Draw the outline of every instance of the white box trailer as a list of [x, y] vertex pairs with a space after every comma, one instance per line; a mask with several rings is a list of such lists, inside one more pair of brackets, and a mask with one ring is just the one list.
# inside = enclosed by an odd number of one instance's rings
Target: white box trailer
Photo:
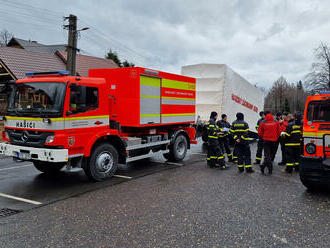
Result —
[[236, 119], [236, 113], [239, 112], [243, 113], [245, 117], [245, 121], [249, 124], [251, 131], [255, 132], [255, 126], [259, 118], [259, 112], [263, 110], [264, 106], [264, 96], [263, 92], [249, 82], [225, 64], [198, 64], [194, 65], [182, 66], [181, 73], [183, 75], [197, 78], [196, 79], [196, 117], [202, 122], [208, 121], [211, 111], [217, 111], [220, 117], [223, 113], [227, 114], [230, 123]]

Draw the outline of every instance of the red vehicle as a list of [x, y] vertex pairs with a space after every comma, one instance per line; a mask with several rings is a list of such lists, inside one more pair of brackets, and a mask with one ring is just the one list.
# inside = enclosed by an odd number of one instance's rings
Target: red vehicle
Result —
[[179, 161], [183, 160], [191, 143], [197, 143], [195, 139], [195, 130], [191, 125], [195, 120], [195, 79], [188, 77], [137, 67], [132, 68], [106, 69], [93, 69], [89, 71], [89, 77], [68, 76], [68, 72], [40, 73], [28, 73], [25, 79], [17, 80], [14, 84], [5, 121], [5, 130], [3, 135], [6, 142], [0, 144], [0, 153], [13, 157], [18, 160], [25, 160], [32, 161], [37, 169], [46, 173], [57, 172], [65, 166], [69, 169], [73, 167], [81, 167], [90, 179], [100, 181], [113, 175], [117, 169], [117, 165], [162, 154], [168, 159], [174, 161]]
[[304, 116], [303, 127], [304, 149], [303, 155], [301, 159], [300, 176], [302, 182], [308, 189], [318, 189], [330, 186], [330, 92], [321, 92], [318, 94], [313, 96], [309, 96], [306, 103]]

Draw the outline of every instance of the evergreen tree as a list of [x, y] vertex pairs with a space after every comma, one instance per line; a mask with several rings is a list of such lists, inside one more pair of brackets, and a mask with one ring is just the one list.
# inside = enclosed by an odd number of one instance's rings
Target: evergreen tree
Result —
[[129, 62], [126, 60], [122, 62], [119, 57], [118, 54], [110, 49], [108, 53], [107, 53], [105, 57], [106, 59], [110, 59], [114, 62], [120, 67], [133, 67], [135, 66], [134, 63]]
[[110, 49], [111, 50], [107, 53], [105, 57], [106, 59], [110, 59], [120, 67], [122, 67], [122, 63], [119, 58], [116, 52], [115, 52]]

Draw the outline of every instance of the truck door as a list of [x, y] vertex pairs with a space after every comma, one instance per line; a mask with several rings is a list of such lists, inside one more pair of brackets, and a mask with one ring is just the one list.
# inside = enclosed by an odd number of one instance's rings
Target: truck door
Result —
[[68, 139], [69, 153], [79, 154], [83, 153], [84, 148], [88, 143], [90, 139], [96, 135], [98, 131], [102, 130], [109, 125], [108, 106], [109, 105], [104, 102], [106, 93], [101, 91], [99, 88], [93, 85], [90, 86], [86, 85], [75, 85], [70, 87], [69, 98], [67, 109], [65, 120], [65, 128]]

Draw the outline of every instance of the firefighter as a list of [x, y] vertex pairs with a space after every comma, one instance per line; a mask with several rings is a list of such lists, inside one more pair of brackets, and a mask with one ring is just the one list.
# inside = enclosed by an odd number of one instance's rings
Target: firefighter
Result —
[[276, 156], [275, 155], [277, 148], [278, 144], [277, 143], [281, 133], [280, 129], [280, 125], [278, 121], [274, 121], [274, 117], [270, 114], [266, 114], [265, 121], [261, 123], [259, 128], [258, 131], [258, 135], [262, 138], [264, 147], [264, 162], [260, 167], [262, 174], [264, 174], [264, 170], [266, 166], [270, 175], [271, 173], [272, 175], [273, 167], [273, 163], [272, 158]]
[[[286, 165], [286, 160], [285, 143], [285, 138], [284, 138], [281, 136], [279, 140], [280, 142], [281, 149], [282, 159], [280, 163], [278, 163], [279, 166]], [[285, 132], [286, 128], [288, 125], [288, 114], [287, 112], [283, 112], [280, 123], [281, 132]]]
[[220, 167], [221, 168], [226, 168], [223, 155], [221, 153], [219, 142], [219, 135], [221, 134], [220, 129], [216, 124], [217, 117], [218, 117], [217, 113], [213, 111], [210, 116], [210, 118], [209, 123], [207, 127], [208, 133], [208, 144], [207, 163], [210, 168]]
[[286, 169], [281, 171], [284, 173], [292, 173], [294, 169], [298, 171], [299, 169], [300, 147], [301, 145], [302, 135], [302, 129], [300, 116], [296, 114], [294, 117], [291, 113], [288, 116], [289, 121], [285, 131], [285, 132], [281, 133], [285, 140], [286, 163]]
[[238, 157], [238, 169], [240, 173], [244, 172], [244, 166], [247, 173], [253, 173], [254, 171], [252, 167], [251, 160], [251, 153], [249, 143], [248, 132], [249, 134], [249, 128], [248, 124], [244, 121], [244, 116], [241, 112], [236, 114], [237, 120], [233, 122], [230, 131], [233, 135], [233, 137], [235, 141], [235, 148], [237, 149]]
[[227, 155], [228, 161], [228, 162], [232, 162], [233, 160], [232, 154], [229, 145], [229, 131], [231, 126], [227, 120], [227, 116], [226, 114], [222, 114], [221, 118], [222, 119], [217, 122], [218, 127], [220, 128], [223, 133], [219, 138], [220, 147], [222, 154]]
[[[263, 141], [261, 137], [259, 137], [257, 145], [257, 149], [256, 158], [254, 164], [260, 164], [262, 159], [263, 143]], [[261, 117], [258, 121], [256, 127], [255, 127], [258, 133], [258, 129], [261, 123], [264, 121], [265, 117], [265, 112], [263, 111], [262, 110], [259, 114], [260, 118]]]

